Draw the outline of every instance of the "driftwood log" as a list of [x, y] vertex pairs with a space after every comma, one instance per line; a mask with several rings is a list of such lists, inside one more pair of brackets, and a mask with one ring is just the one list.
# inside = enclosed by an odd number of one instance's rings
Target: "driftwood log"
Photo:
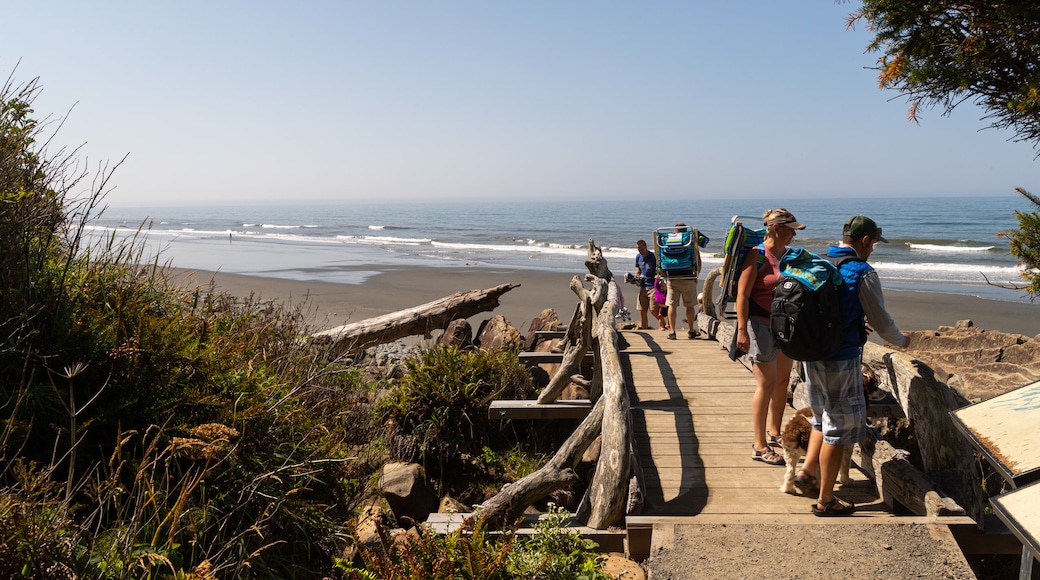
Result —
[[893, 351], [868, 342], [863, 351], [864, 360], [883, 360], [888, 376], [878, 377], [896, 398], [910, 423], [919, 447], [923, 472], [959, 505], [970, 511], [969, 515], [978, 521], [982, 521], [981, 483], [973, 449], [953, 424], [950, 412], [960, 407], [957, 397], [946, 384], [936, 379], [932, 370], [928, 365], [903, 353]]
[[[601, 437], [601, 451], [592, 479], [575, 517], [593, 529], [603, 529], [620, 522], [630, 504], [641, 506], [641, 471], [632, 469], [632, 443], [628, 396], [621, 367], [615, 318], [619, 308], [619, 291], [600, 249], [590, 238], [586, 266], [590, 273], [586, 278], [592, 288], [586, 289], [578, 277], [572, 279], [571, 287], [581, 301], [569, 327], [563, 364], [538, 399], [539, 403], [552, 402], [570, 381], [591, 381], [576, 374], [577, 366], [566, 362], [572, 355], [580, 361], [591, 346], [595, 355], [592, 397], [595, 403], [592, 411], [549, 462], [536, 472], [508, 486], [482, 505], [481, 517], [493, 526], [514, 521], [530, 505], [557, 490], [570, 486], [576, 478], [573, 469], [583, 452], [597, 437]], [[629, 485], [640, 486], [634, 492]]]
[[479, 515], [493, 528], [512, 523], [519, 518], [527, 507], [551, 494], [557, 490], [571, 487], [578, 478], [573, 469], [585, 451], [600, 433], [604, 413], [605, 401], [601, 398], [594, 406], [589, 414], [550, 460], [543, 467], [514, 483], [508, 485], [493, 497], [484, 503]]
[[542, 390], [537, 399], [538, 404], [553, 403], [570, 383], [589, 384], [587, 379], [581, 376], [579, 372], [583, 360], [592, 343], [590, 319], [593, 315], [593, 309], [594, 305], [592, 296], [584, 287], [579, 277], [575, 276], [570, 283], [570, 289], [579, 297], [579, 305], [569, 326], [565, 340], [565, 347], [563, 359], [558, 370], [550, 380], [549, 384]]
[[311, 343], [317, 345], [329, 345], [330, 352], [335, 355], [351, 354], [369, 347], [394, 341], [408, 336], [419, 335], [429, 337], [433, 330], [444, 329], [455, 319], [465, 319], [482, 312], [494, 310], [499, 304], [499, 297], [520, 284], [504, 284], [491, 288], [457, 293], [419, 306], [341, 326], [312, 334]]
[[895, 448], [881, 437], [875, 429], [868, 429], [868, 437], [857, 446], [858, 455], [856, 462], [860, 469], [873, 479], [879, 496], [889, 507], [897, 503], [917, 515], [933, 517], [955, 515], [965, 515], [965, 510], [952, 499], [942, 494], [931, 480], [907, 460], [909, 452]]
[[594, 340], [598, 344], [599, 364], [597, 368], [602, 378], [603, 391], [601, 400], [605, 401], [601, 439], [601, 451], [590, 486], [589, 500], [590, 510], [586, 525], [594, 529], [604, 529], [618, 522], [623, 518], [628, 502], [628, 487], [631, 470], [631, 430], [629, 412], [630, 405], [617, 346], [617, 332], [614, 322], [618, 307], [618, 293], [616, 285], [599, 278], [600, 284], [608, 284], [607, 299], [594, 321]]

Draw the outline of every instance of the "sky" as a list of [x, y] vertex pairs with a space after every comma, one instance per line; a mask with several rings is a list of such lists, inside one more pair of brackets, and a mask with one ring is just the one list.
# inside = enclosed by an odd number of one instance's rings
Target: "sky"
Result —
[[875, 55], [864, 53], [870, 37], [862, 25], [847, 31], [844, 20], [857, 3], [778, 2], [774, 0], [642, 2], [598, 1], [299, 1], [60, 2], [40, 0], [0, 4], [0, 73], [23, 83], [38, 77], [42, 88], [33, 104], [38, 117], [63, 122], [51, 146], [81, 147], [80, 156], [91, 168], [125, 159], [111, 179], [106, 201], [114, 206], [433, 200], [552, 200], [900, 196], [1014, 195], [1014, 187], [1040, 192], [1040, 164], [1030, 143], [1011, 143], [1012, 133], [986, 128], [982, 110], [968, 104], [947, 117], [938, 109], [924, 110], [919, 125], [908, 122], [906, 99], [876, 87]]

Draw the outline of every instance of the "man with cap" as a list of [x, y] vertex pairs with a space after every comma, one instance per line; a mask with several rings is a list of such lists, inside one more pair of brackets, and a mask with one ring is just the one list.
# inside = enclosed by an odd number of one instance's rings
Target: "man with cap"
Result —
[[842, 347], [826, 361], [803, 362], [810, 403], [813, 413], [813, 427], [803, 469], [796, 474], [795, 483], [803, 491], [813, 487], [818, 481], [812, 474], [820, 468], [818, 500], [811, 510], [818, 516], [847, 516], [855, 512], [855, 505], [835, 498], [833, 490], [843, 453], [843, 445], [851, 445], [862, 440], [866, 430], [866, 407], [862, 384], [861, 356], [868, 330], [874, 330], [886, 341], [901, 348], [908, 346], [910, 337], [898, 329], [886, 309], [879, 279], [875, 270], [866, 262], [878, 242], [887, 243], [879, 226], [869, 217], [858, 215], [845, 221], [841, 245], [830, 247], [826, 257], [837, 264], [843, 279], [839, 294], [843, 328], [846, 332]]

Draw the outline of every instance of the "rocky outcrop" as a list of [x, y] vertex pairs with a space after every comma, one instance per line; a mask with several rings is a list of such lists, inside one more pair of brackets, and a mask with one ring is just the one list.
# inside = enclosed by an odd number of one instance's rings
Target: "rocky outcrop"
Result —
[[976, 403], [1004, 393], [1017, 387], [1040, 379], [1040, 335], [1032, 338], [1023, 335], [978, 329], [967, 319], [952, 327], [944, 325], [933, 331], [912, 331], [910, 347], [904, 352], [928, 365], [935, 373], [936, 378], [944, 382], [966, 403]]

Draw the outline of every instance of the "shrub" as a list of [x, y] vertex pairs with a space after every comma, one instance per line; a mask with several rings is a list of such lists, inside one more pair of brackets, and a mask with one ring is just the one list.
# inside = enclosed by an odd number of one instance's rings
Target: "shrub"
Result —
[[[533, 384], [526, 368], [518, 362], [517, 353], [512, 351], [493, 352], [481, 349], [468, 349], [453, 345], [429, 347], [406, 361], [406, 375], [395, 389], [380, 401], [377, 410], [380, 420], [390, 425], [391, 452], [397, 459], [423, 462], [429, 476], [442, 481], [446, 479], [470, 481], [493, 465], [500, 466], [504, 460], [499, 452], [514, 450], [520, 442], [528, 443], [528, 433], [525, 427], [488, 419], [487, 410], [492, 400], [500, 398], [528, 398], [533, 392]], [[484, 499], [475, 497], [460, 498], [464, 501]], [[446, 491], [466, 494], [463, 490], [442, 490]]]

